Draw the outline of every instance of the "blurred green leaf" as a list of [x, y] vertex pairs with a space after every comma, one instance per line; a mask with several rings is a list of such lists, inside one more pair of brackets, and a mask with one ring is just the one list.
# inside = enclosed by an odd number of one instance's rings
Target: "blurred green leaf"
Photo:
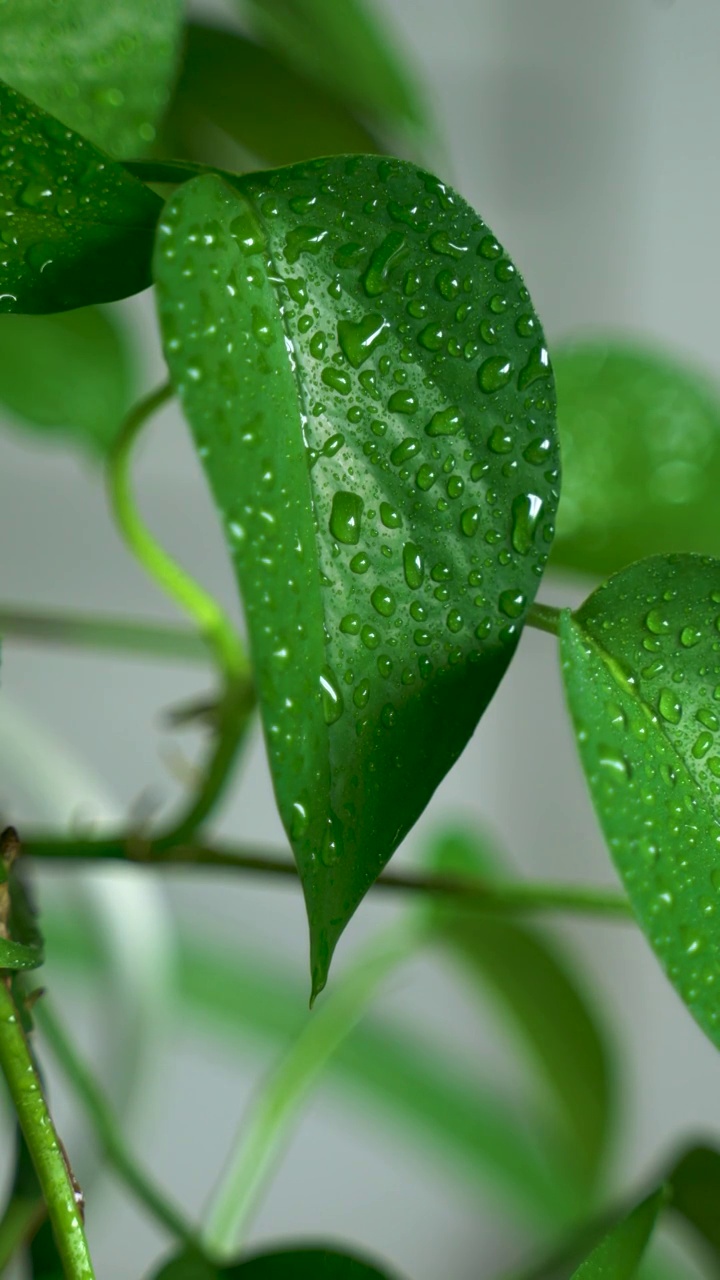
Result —
[[720, 1005], [717, 992], [720, 943], [716, 921], [720, 880], [720, 816], [718, 797], [720, 770], [720, 710], [716, 696], [720, 687], [720, 666], [717, 650], [720, 615], [720, 561], [693, 555], [654, 557], [624, 569], [593, 593], [575, 614], [561, 613], [560, 640], [564, 681], [584, 771], [608, 845], [641, 926], [687, 1007], [714, 1043], [720, 1047]]
[[[540, 327], [516, 268], [475, 212], [442, 182], [407, 162], [358, 156], [321, 161], [236, 179], [236, 192], [212, 175], [180, 186], [164, 211], [154, 260], [166, 359], [215, 497], [244, 603], [277, 803], [303, 882], [310, 928], [313, 992], [323, 988], [336, 942], [354, 911], [465, 746], [509, 665], [547, 558], [557, 500], [553, 384]], [[480, 347], [474, 307], [498, 316], [488, 325], [503, 354]], [[537, 431], [543, 442], [541, 470], [527, 437]]]
[[706, 1146], [697, 1146], [687, 1151], [677, 1163], [671, 1176], [672, 1194], [671, 1207], [698, 1231], [705, 1242], [714, 1252], [716, 1266], [720, 1261], [720, 1151]]
[[720, 513], [716, 499], [720, 480], [720, 390], [706, 377], [673, 356], [610, 340], [561, 345], [553, 349], [563, 469], [563, 484], [552, 563], [604, 576], [650, 554], [679, 551], [720, 554]]
[[7, 86], [0, 84], [0, 111], [3, 123], [4, 154], [0, 159], [0, 214], [3, 218], [3, 257], [0, 266], [0, 312], [38, 313], [63, 311], [124, 297], [144, 289], [150, 282], [150, 263], [155, 225], [163, 204], [157, 196], [116, 163]]
[[82, 136], [120, 158], [142, 154], [155, 137], [155, 127], [169, 97], [178, 49], [182, 0], [79, 0], [3, 0], [0, 27], [0, 77]]
[[[219, 129], [241, 148], [234, 168], [257, 167], [257, 159], [270, 164], [285, 164], [318, 156], [342, 153], [378, 151], [377, 143], [364, 126], [337, 99], [301, 75], [272, 52], [236, 33], [191, 22], [186, 29], [183, 66], [163, 129], [163, 148], [173, 155], [184, 155], [206, 162], [214, 160], [214, 137], [207, 124]], [[218, 154], [218, 162], [233, 167], [226, 155]]]
[[215, 1266], [194, 1254], [184, 1254], [165, 1264], [155, 1276], [155, 1280], [247, 1280], [391, 1280], [389, 1273], [353, 1255], [342, 1253], [330, 1248], [303, 1245], [298, 1247], [258, 1254], [245, 1260], [223, 1266]]
[[[541, 930], [512, 920], [464, 910], [459, 902], [439, 905], [436, 910], [441, 936], [476, 981], [495, 995], [503, 1012], [510, 1018], [549, 1088], [560, 1125], [564, 1154], [576, 1176], [590, 1188], [596, 1183], [609, 1139], [613, 1108], [612, 1083], [608, 1049], [591, 1004], [572, 973], [570, 962]], [[433, 871], [493, 880], [498, 870], [498, 855], [482, 837], [469, 830], [441, 831], [429, 848], [429, 863]]]
[[659, 1213], [666, 1201], [667, 1195], [665, 1188], [661, 1188], [646, 1199], [616, 1225], [593, 1250], [590, 1255], [573, 1274], [573, 1280], [631, 1280], [635, 1276], [656, 1223]]
[[327, 87], [351, 107], [385, 122], [399, 122], [425, 128], [426, 115], [419, 91], [392, 40], [362, 0], [262, 0], [236, 0], [241, 9], [246, 11], [259, 35], [300, 70]]
[[124, 331], [109, 312], [90, 307], [51, 315], [0, 315], [0, 409], [7, 409], [22, 425], [39, 429], [45, 436], [70, 440], [98, 459], [106, 453], [129, 406], [132, 383], [130, 355]]

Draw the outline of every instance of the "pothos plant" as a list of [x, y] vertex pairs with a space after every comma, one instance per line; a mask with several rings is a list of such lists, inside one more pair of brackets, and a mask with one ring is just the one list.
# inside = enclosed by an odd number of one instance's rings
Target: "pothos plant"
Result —
[[[710, 1145], [681, 1151], [626, 1208], [600, 1179], [610, 1132], [613, 1081], [604, 1037], [568, 962], [543, 932], [515, 916], [551, 908], [635, 918], [693, 1018], [720, 1045], [720, 739], [720, 572], [718, 523], [712, 502], [720, 448], [720, 407], [713, 387], [654, 352], [592, 343], [555, 351], [567, 476], [554, 561], [608, 578], [574, 612], [535, 601], [552, 548], [561, 489], [555, 381], [545, 338], [526, 285], [502, 243], [455, 189], [410, 158], [433, 144], [425, 109], [407, 71], [358, 0], [245, 0], [235, 29], [184, 21], [178, 0], [4, 0], [0, 19], [0, 399], [18, 422], [64, 436], [104, 463], [110, 507], [129, 550], [193, 622], [193, 629], [2, 610], [3, 633], [190, 659], [209, 650], [219, 674], [211, 750], [197, 790], [169, 826], [98, 836], [5, 829], [0, 852], [0, 1065], [19, 1126], [15, 1170], [0, 1228], [0, 1270], [18, 1256], [35, 1280], [93, 1277], [80, 1190], [48, 1108], [33, 1028], [38, 1025], [94, 1125], [103, 1155], [174, 1241], [154, 1280], [390, 1277], [383, 1265], [323, 1242], [247, 1252], [240, 1237], [288, 1121], [327, 1062], [491, 1181], [535, 1227], [541, 1256], [524, 1277], [634, 1277], [660, 1215], [682, 1216], [696, 1231], [712, 1275], [720, 1262], [720, 1155]], [[103, 944], [80, 915], [35, 914], [30, 898], [32, 865], [39, 859], [109, 859], [298, 874], [310, 929], [311, 1002], [323, 993], [260, 1096], [205, 1221], [190, 1224], [135, 1161], [108, 1101], [32, 976], [49, 952], [81, 968], [100, 962]], [[526, 624], [557, 637], [569, 711], [592, 798], [625, 892], [511, 881], [479, 832], [444, 832], [418, 874], [383, 870], [467, 743], [510, 665]], [[356, 1025], [388, 971], [429, 940], [448, 946], [494, 993], [524, 1037], [552, 1105], [530, 1121], [386, 1028]], [[137, 437], [169, 397], [178, 397], [227, 540], [247, 622], [247, 647], [221, 607], [158, 546], [135, 504], [130, 467]], [[258, 707], [278, 806], [295, 862], [216, 844], [206, 832]], [[271, 975], [187, 938], [178, 980], [188, 1005], [284, 1039], [298, 1026], [297, 1001], [286, 995], [281, 1017], [264, 1014], [277, 995]], [[128, 355], [112, 303], [154, 285], [168, 380], [128, 408]], [[342, 932], [374, 884], [423, 893], [424, 905], [335, 981], [330, 962]], [[672, 1273], [655, 1258], [652, 1275]]]

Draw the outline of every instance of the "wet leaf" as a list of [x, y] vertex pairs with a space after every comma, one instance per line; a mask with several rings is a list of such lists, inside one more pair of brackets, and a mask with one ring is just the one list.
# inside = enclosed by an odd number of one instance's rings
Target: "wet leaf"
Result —
[[156, 1275], [155, 1280], [225, 1280], [391, 1280], [390, 1273], [352, 1255], [338, 1252], [331, 1248], [302, 1246], [259, 1254], [240, 1262], [221, 1267], [213, 1266], [196, 1255], [184, 1254], [164, 1266]]
[[[589, 1188], [596, 1182], [610, 1135], [613, 1102], [608, 1049], [593, 1006], [574, 975], [572, 965], [546, 931], [514, 920], [463, 909], [459, 901], [438, 906], [437, 915], [442, 938], [474, 980], [496, 997], [501, 1012], [514, 1026], [549, 1090], [559, 1131], [552, 1135], [574, 1175]], [[497, 853], [479, 833], [459, 829], [442, 833], [430, 846], [430, 867], [439, 874], [456, 874], [491, 882], [499, 879]]]
[[667, 1199], [666, 1188], [661, 1188], [646, 1199], [612, 1229], [595, 1248], [588, 1258], [573, 1272], [573, 1280], [631, 1280], [636, 1275], [660, 1212]]
[[313, 988], [322, 988], [335, 942], [356, 907], [467, 742], [509, 664], [546, 560], [557, 496], [553, 389], [541, 332], [518, 272], [475, 213], [438, 180], [403, 162], [354, 157], [239, 179], [241, 194], [210, 175], [180, 187], [163, 215], [156, 258], [160, 316], [168, 362], [221, 513], [244, 599], [278, 805], [298, 862], [310, 918]]
[[425, 112], [419, 92], [392, 41], [363, 0], [344, 0], [341, 5], [334, 0], [235, 0], [246, 10], [261, 37], [301, 71], [322, 84], [352, 108], [388, 122], [398, 121], [425, 127]]
[[[257, 167], [247, 161], [256, 157], [270, 164], [285, 164], [309, 158], [344, 153], [376, 151], [378, 145], [367, 130], [336, 98], [301, 75], [274, 53], [236, 33], [191, 22], [186, 29], [183, 66], [163, 132], [165, 148], [174, 155], [185, 154], [205, 162], [213, 158], [213, 134], [207, 124], [223, 132], [225, 150], [230, 138], [240, 148], [234, 169]], [[218, 155], [218, 160], [229, 167], [227, 155]]]
[[4, 0], [0, 28], [0, 77], [85, 138], [120, 158], [142, 154], [155, 137], [156, 124], [167, 102], [174, 72], [180, 30], [181, 0], [84, 0]]
[[563, 459], [563, 489], [552, 562], [604, 576], [638, 559], [657, 553], [686, 551], [720, 554], [720, 518], [716, 498], [720, 477], [720, 390], [708, 379], [670, 355], [615, 341], [596, 341], [553, 348], [553, 363], [558, 387], [558, 417]]
[[574, 615], [564, 612], [560, 630], [564, 680], [582, 761], [600, 822], [640, 924], [691, 1013], [714, 1042], [720, 1046], [720, 811], [720, 658], [717, 651], [720, 616], [720, 562], [708, 557], [680, 555], [650, 558], [619, 573], [592, 594]]
[[132, 295], [150, 284], [150, 263], [155, 225], [162, 203], [155, 194], [101, 152], [7, 86], [0, 84], [0, 114], [4, 144], [0, 165], [0, 212], [3, 228], [0, 238], [0, 312], [36, 313], [61, 311]]
[[48, 438], [69, 440], [96, 457], [102, 457], [108, 449], [129, 406], [132, 383], [129, 354], [124, 331], [110, 313], [92, 307], [46, 316], [0, 315], [0, 408], [7, 410], [20, 425], [35, 428]]

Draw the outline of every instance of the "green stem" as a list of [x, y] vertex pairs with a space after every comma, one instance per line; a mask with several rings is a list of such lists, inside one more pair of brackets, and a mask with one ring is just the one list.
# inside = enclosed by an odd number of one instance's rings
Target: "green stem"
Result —
[[0, 608], [0, 633], [4, 640], [18, 639], [106, 650], [121, 654], [174, 659], [181, 661], [204, 661], [207, 657], [207, 646], [196, 633], [188, 628], [145, 622], [139, 622], [88, 615], [30, 610], [8, 605]]
[[151, 415], [172, 397], [173, 389], [168, 383], [148, 395], [129, 412], [109, 457], [107, 476], [109, 499], [119, 529], [128, 547], [155, 582], [192, 618], [215, 655], [217, 663], [228, 679], [250, 680], [249, 663], [234, 628], [214, 598], [204, 591], [159, 545], [144, 523], [135, 504], [131, 481], [131, 457], [137, 437]]
[[198, 1247], [197, 1236], [180, 1215], [136, 1164], [126, 1145], [122, 1132], [105, 1098], [91, 1074], [81, 1061], [46, 999], [42, 998], [35, 1007], [34, 1015], [55, 1056], [93, 1128], [99, 1145], [108, 1162], [129, 1189], [173, 1237], [194, 1248]]
[[288, 1131], [306, 1096], [332, 1056], [363, 1016], [385, 978], [423, 942], [427, 924], [418, 916], [393, 927], [392, 934], [380, 943], [375, 939], [371, 949], [364, 958], [339, 980], [308, 1022], [285, 1058], [267, 1080], [240, 1133], [237, 1148], [231, 1159], [209, 1214], [205, 1235], [207, 1250], [214, 1255], [225, 1256], [235, 1251], [262, 1189], [282, 1147], [288, 1139]]
[[128, 160], [123, 162], [123, 167], [135, 177], [146, 183], [165, 185], [177, 185], [185, 182], [194, 177], [208, 173], [217, 172], [213, 167], [190, 161], [166, 161], [149, 159], [151, 160]]
[[0, 1067], [5, 1077], [23, 1135], [27, 1144], [44, 1198], [67, 1280], [94, 1280], [94, 1273], [80, 1212], [67, 1162], [48, 1109], [41, 1083], [20, 1018], [6, 979], [0, 980]]
[[526, 624], [535, 628], [557, 636], [559, 632], [560, 617], [562, 610], [553, 606], [547, 605], [536, 601], [531, 605], [526, 617]]

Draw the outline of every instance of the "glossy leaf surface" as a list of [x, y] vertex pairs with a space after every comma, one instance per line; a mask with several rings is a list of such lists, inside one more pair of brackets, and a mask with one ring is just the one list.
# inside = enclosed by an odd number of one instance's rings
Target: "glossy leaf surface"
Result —
[[562, 614], [561, 647], [565, 685], [583, 764], [599, 819], [639, 922], [690, 1011], [714, 1042], [720, 1044], [720, 724], [720, 561], [685, 555], [651, 558], [620, 572], [592, 594], [575, 615]]
[[607, 1234], [588, 1257], [573, 1274], [573, 1280], [631, 1280], [636, 1275], [660, 1212], [666, 1200], [666, 1193], [664, 1188], [649, 1196]]
[[156, 1275], [155, 1280], [223, 1280], [285, 1280], [390, 1280], [390, 1274], [355, 1256], [320, 1247], [300, 1247], [260, 1254], [240, 1262], [221, 1267], [215, 1267], [196, 1257], [185, 1255], [170, 1262]]
[[410, 73], [388, 37], [362, 0], [344, 0], [341, 5], [334, 0], [235, 0], [249, 12], [254, 25], [263, 38], [303, 72], [308, 74], [351, 106], [380, 120], [405, 122], [415, 126], [424, 124], [424, 112], [421, 100]]
[[557, 496], [553, 387], [539, 325], [517, 271], [477, 215], [454, 192], [408, 163], [354, 157], [239, 179], [242, 195], [211, 176], [180, 187], [163, 215], [156, 258], [160, 315], [168, 362], [220, 510], [243, 594], [279, 810], [298, 861], [310, 917], [314, 991], [324, 983], [334, 944], [352, 913], [463, 748], [508, 666], [547, 557]]
[[55, 312], [129, 296], [150, 284], [150, 265], [155, 224], [163, 204], [155, 194], [101, 152], [7, 86], [0, 84], [0, 119], [4, 146], [0, 162], [0, 213], [3, 229], [0, 239], [0, 312]]
[[120, 158], [142, 154], [154, 139], [157, 121], [167, 102], [176, 61], [182, 0], [63, 0], [4, 0], [0, 25], [0, 77], [82, 136]]
[[552, 560], [555, 564], [606, 575], [638, 559], [658, 553], [687, 551], [720, 554], [720, 514], [716, 498], [720, 479], [720, 390], [700, 373], [669, 356], [627, 344], [597, 341], [553, 348], [553, 361], [558, 387], [558, 417], [563, 459], [563, 488]]
[[45, 316], [0, 315], [0, 410], [8, 411], [19, 424], [38, 428], [46, 437], [68, 439], [97, 458], [107, 451], [129, 406], [132, 380], [129, 355], [123, 330], [109, 313], [94, 307]]
[[[560, 1130], [561, 1146], [575, 1176], [590, 1187], [596, 1179], [609, 1138], [612, 1115], [612, 1085], [608, 1052], [595, 1012], [572, 972], [571, 964], [545, 932], [515, 920], [462, 908], [460, 901], [438, 906], [437, 915], [441, 936], [474, 980], [496, 997], [501, 1013], [512, 1022], [549, 1089]], [[498, 879], [498, 854], [478, 834], [459, 830], [443, 834], [432, 844], [430, 864], [436, 873], [473, 877], [486, 882]]]
[[213, 157], [213, 135], [208, 133], [207, 124], [220, 131], [240, 147], [236, 166], [222, 156], [223, 165], [239, 168], [257, 167], [247, 163], [248, 158], [258, 158], [268, 164], [286, 164], [318, 156], [377, 150], [376, 143], [365, 127], [333, 96], [301, 75], [274, 53], [236, 33], [191, 22], [186, 28], [183, 66], [164, 128], [164, 145], [173, 155], [184, 154], [206, 162]]

